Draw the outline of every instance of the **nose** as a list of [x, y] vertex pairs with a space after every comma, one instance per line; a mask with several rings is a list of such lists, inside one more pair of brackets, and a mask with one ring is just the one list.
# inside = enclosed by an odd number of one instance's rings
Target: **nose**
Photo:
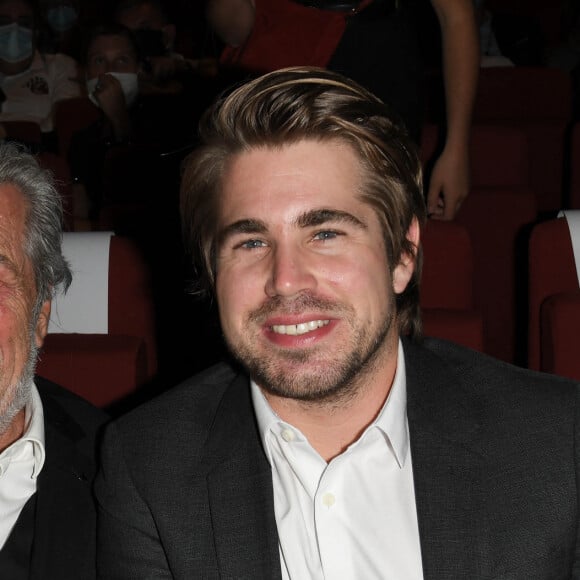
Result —
[[312, 290], [316, 285], [316, 276], [305, 252], [301, 252], [298, 248], [277, 246], [272, 253], [270, 265], [270, 269], [265, 288], [266, 295], [270, 297], [281, 296], [291, 296], [299, 293], [305, 290]]

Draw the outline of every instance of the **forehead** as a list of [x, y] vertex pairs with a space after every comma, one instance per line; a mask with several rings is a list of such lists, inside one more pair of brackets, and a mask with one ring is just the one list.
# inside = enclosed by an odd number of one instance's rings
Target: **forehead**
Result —
[[22, 250], [22, 244], [24, 237], [27, 213], [27, 205], [24, 196], [13, 184], [4, 183], [0, 185], [0, 253], [4, 254], [8, 253], [12, 253]]
[[235, 155], [230, 161], [224, 174], [220, 203], [220, 222], [222, 226], [227, 222], [254, 217], [267, 221], [292, 221], [303, 212], [322, 207], [350, 211], [359, 211], [369, 207], [361, 200], [362, 166], [357, 153], [349, 144], [338, 140], [324, 141], [304, 140], [293, 144], [276, 147], [255, 148]]
[[129, 55], [136, 60], [136, 53], [130, 41], [126, 37], [119, 35], [99, 35], [91, 43], [88, 50], [88, 58], [90, 59], [97, 55], [116, 54], [114, 55], [123, 54]]

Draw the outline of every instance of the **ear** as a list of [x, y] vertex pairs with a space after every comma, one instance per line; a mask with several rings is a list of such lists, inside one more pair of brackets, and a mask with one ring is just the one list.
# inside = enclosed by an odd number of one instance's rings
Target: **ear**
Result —
[[37, 348], [41, 348], [43, 344], [46, 335], [48, 331], [48, 327], [50, 318], [51, 306], [51, 300], [45, 300], [42, 305], [41, 310], [36, 323], [35, 334], [35, 341]]
[[394, 269], [392, 277], [393, 289], [396, 294], [401, 294], [406, 288], [412, 276], [415, 269], [417, 251], [418, 251], [420, 239], [420, 229], [418, 221], [416, 217], [414, 217], [407, 232], [406, 237], [411, 243], [414, 249], [412, 255], [406, 252], [402, 253], [399, 263]]

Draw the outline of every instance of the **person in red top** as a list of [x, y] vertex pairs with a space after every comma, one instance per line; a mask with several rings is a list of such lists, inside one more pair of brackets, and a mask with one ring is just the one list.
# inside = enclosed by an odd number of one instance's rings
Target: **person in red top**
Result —
[[210, 0], [208, 7], [208, 16], [217, 33], [224, 41], [225, 45], [219, 60], [223, 66], [234, 66], [259, 74], [297, 64], [326, 67], [341, 39], [346, 27], [346, 15], [340, 12], [332, 13], [314, 8], [306, 7], [290, 0], [218, 0]]
[[[259, 74], [294, 65], [310, 65], [328, 68], [355, 80], [377, 95], [401, 117], [414, 141], [420, 143], [423, 109], [422, 93], [423, 73], [418, 35], [419, 0], [208, 0], [207, 15], [209, 26], [225, 45], [219, 59], [225, 70], [239, 70], [243, 75]], [[427, 195], [429, 217], [453, 220], [470, 188], [469, 161], [469, 142], [472, 110], [476, 92], [479, 63], [479, 39], [472, 0], [430, 0], [441, 30], [442, 64], [446, 102], [446, 142], [430, 174]]]

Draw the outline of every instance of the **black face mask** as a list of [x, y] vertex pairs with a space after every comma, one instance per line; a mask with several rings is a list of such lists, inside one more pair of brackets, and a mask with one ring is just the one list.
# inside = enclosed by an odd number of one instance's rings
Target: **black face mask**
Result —
[[161, 56], [165, 55], [167, 51], [163, 41], [163, 32], [160, 30], [141, 29], [134, 31], [134, 36], [139, 50], [140, 58], [147, 58]]

